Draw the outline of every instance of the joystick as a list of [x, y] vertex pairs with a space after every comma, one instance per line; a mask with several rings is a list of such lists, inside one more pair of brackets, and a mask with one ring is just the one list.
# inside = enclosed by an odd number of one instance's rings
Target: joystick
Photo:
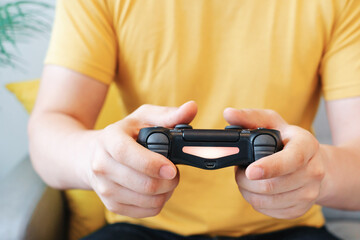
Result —
[[141, 129], [138, 136], [138, 143], [152, 151], [156, 152], [168, 158], [175, 164], [183, 164], [205, 169], [217, 169], [236, 165], [240, 167], [245, 168], [253, 162], [281, 150], [283, 147], [279, 130], [261, 128], [255, 129], [244, 129], [240, 126], [227, 126], [225, 130], [215, 129], [192, 129], [191, 125], [183, 124], [178, 124], [174, 129], [170, 129], [162, 127], [150, 127]]

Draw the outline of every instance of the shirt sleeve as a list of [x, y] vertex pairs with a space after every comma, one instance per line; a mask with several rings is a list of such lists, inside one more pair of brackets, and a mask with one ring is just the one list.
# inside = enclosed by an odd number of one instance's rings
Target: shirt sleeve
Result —
[[360, 96], [360, 0], [349, 0], [344, 6], [342, 11], [335, 21], [332, 32], [332, 35], [326, 47], [320, 69], [320, 73], [322, 81], [322, 87], [324, 98], [327, 100], [332, 100], [350, 97]]
[[115, 74], [117, 54], [116, 34], [113, 27], [111, 13], [108, 8], [107, 1], [91, 0], [58, 0], [53, 31], [46, 59], [45, 64], [59, 65], [73, 70], [93, 78], [106, 84], [110, 84], [113, 79]]

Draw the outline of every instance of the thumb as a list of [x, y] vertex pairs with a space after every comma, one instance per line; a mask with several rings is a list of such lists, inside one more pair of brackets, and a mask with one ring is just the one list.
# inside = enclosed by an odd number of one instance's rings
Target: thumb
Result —
[[142, 122], [142, 124], [150, 126], [161, 126], [169, 128], [174, 127], [175, 125], [183, 123], [186, 124], [190, 123], [196, 115], [197, 111], [197, 105], [194, 101], [190, 101], [185, 103], [179, 107], [168, 107], [152, 105], [147, 104], [140, 107], [136, 110], [129, 116], [137, 119]]
[[227, 122], [232, 125], [237, 125], [241, 126], [245, 128], [252, 129], [263, 127], [263, 128], [276, 129], [282, 131], [287, 124], [285, 120], [276, 112], [272, 110], [266, 109], [240, 109], [228, 108], [224, 110], [224, 117]]

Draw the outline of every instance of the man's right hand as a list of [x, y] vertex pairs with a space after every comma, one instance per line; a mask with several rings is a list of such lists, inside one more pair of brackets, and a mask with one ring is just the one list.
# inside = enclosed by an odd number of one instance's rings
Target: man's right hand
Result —
[[88, 76], [60, 66], [47, 65], [44, 70], [37, 101], [28, 124], [30, 154], [34, 168], [46, 183], [53, 188], [64, 189], [82, 189], [95, 190], [108, 209], [116, 213], [133, 217], [148, 217], [158, 214], [178, 183], [177, 169], [168, 159], [145, 148], [136, 142], [138, 133], [141, 128], [158, 125], [171, 128], [180, 123], [190, 123], [196, 115], [197, 107], [196, 102], [189, 102], [179, 107], [163, 107], [147, 105], [142, 106], [127, 117], [109, 126], [103, 130], [92, 130], [105, 99], [108, 89], [107, 85]]
[[110, 125], [103, 130], [99, 131], [91, 147], [92, 151], [91, 158], [88, 170], [88, 180], [89, 184], [95, 191], [109, 210], [115, 213], [132, 217], [139, 218], [154, 216], [159, 213], [166, 202], [171, 196], [179, 181], [179, 176], [177, 173], [177, 169], [173, 163], [162, 155], [153, 152], [145, 148], [136, 142], [137, 136], [141, 128], [152, 126], [174, 127], [176, 124], [185, 123], [190, 123], [196, 115], [197, 109], [195, 102], [190, 101], [178, 108], [172, 107], [164, 107], [149, 105], [144, 105], [122, 120]]

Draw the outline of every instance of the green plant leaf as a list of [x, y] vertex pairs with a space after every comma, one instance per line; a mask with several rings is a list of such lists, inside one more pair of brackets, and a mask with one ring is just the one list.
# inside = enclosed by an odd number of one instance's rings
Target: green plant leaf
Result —
[[18, 67], [21, 63], [21, 58], [18, 56], [19, 52], [16, 45], [21, 42], [26, 42], [40, 34], [45, 34], [50, 32], [51, 26], [50, 17], [46, 15], [46, 10], [53, 8], [53, 6], [44, 2], [36, 1], [11, 1], [0, 6], [0, 67]]

